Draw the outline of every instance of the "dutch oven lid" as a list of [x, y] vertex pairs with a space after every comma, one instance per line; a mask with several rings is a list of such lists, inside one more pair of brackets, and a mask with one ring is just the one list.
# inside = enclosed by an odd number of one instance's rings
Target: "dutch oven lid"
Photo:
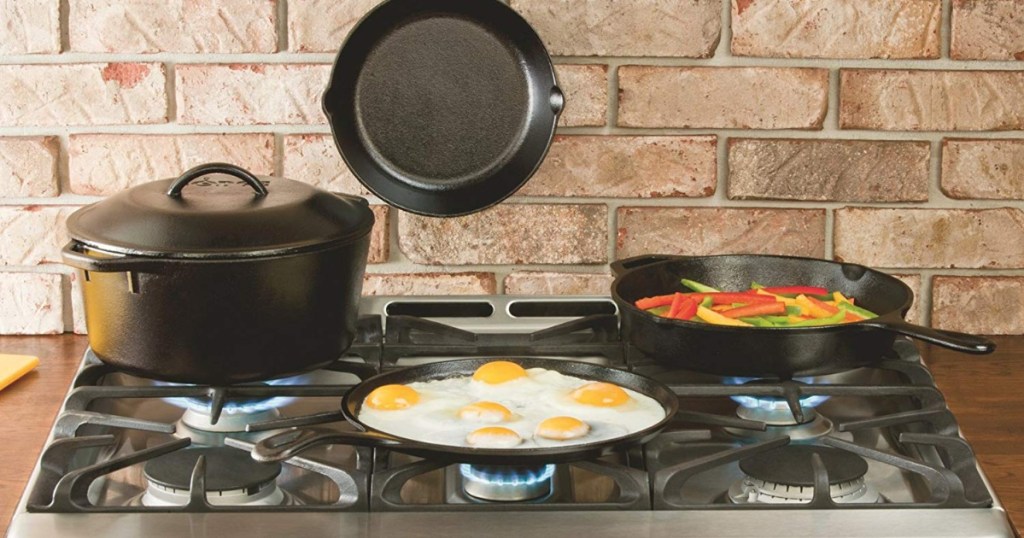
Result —
[[108, 252], [148, 256], [194, 258], [234, 258], [285, 254], [353, 241], [369, 233], [375, 219], [365, 199], [330, 193], [300, 182], [276, 177], [258, 177], [239, 167], [224, 163], [209, 163], [192, 168], [177, 178], [145, 183], [79, 210], [70, 216], [67, 225], [72, 238], [92, 247]]
[[498, 0], [388, 0], [367, 14], [354, 28], [339, 51], [322, 104], [340, 153], [359, 181], [380, 198], [406, 211], [431, 216], [455, 216], [482, 210], [510, 196], [528, 180], [546, 156], [565, 99], [557, 84], [552, 62], [540, 37], [516, 11]]

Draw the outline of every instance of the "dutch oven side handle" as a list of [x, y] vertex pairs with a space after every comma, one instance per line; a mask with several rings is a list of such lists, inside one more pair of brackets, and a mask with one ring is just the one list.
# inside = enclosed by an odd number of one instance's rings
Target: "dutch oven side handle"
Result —
[[165, 261], [142, 257], [123, 256], [119, 257], [101, 258], [93, 257], [79, 250], [80, 244], [76, 241], [72, 240], [63, 247], [61, 254], [64, 261], [67, 265], [86, 271], [97, 272], [127, 272], [131, 271], [144, 272], [151, 270], [166, 263]]
[[174, 198], [180, 198], [183, 188], [192, 181], [202, 176], [215, 173], [220, 173], [230, 175], [242, 180], [255, 190], [257, 197], [262, 197], [268, 194], [266, 186], [252, 173], [242, 168], [232, 164], [219, 162], [213, 162], [196, 166], [186, 171], [173, 181], [166, 194]]
[[684, 256], [662, 255], [642, 255], [615, 261], [610, 263], [610, 267], [614, 275], [618, 276], [632, 269], [649, 265], [669, 260], [686, 258]]

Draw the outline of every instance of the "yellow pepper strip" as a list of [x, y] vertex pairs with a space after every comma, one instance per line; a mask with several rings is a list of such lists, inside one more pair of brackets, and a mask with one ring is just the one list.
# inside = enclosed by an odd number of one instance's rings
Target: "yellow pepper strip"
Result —
[[720, 325], [739, 326], [751, 327], [752, 325], [737, 319], [729, 318], [702, 306], [699, 305], [696, 316], [708, 323]]
[[802, 313], [807, 314], [815, 318], [827, 318], [833, 316], [835, 313], [831, 313], [815, 304], [804, 295], [800, 293], [795, 300], [797, 304], [801, 307]]
[[809, 319], [814, 319], [802, 316], [795, 316], [789, 315], [791, 316], [787, 316], [790, 323], [796, 323], [804, 321], [806, 321]]
[[774, 297], [778, 301], [782, 302], [788, 306], [799, 306], [795, 299], [774, 294], [767, 292], [762, 289], [757, 289], [755, 293]]

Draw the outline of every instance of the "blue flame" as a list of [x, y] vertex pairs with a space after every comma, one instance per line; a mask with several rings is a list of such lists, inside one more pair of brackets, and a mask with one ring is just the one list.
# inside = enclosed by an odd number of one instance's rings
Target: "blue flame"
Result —
[[495, 466], [491, 467], [474, 466], [469, 464], [461, 464], [459, 470], [463, 477], [481, 482], [485, 482], [496, 485], [520, 486], [537, 484], [551, 479], [555, 471], [555, 464], [548, 464], [538, 468], [510, 467]]
[[[268, 398], [234, 398], [227, 400], [223, 405], [222, 415], [243, 414], [253, 414], [272, 409], [280, 408], [292, 402], [297, 398], [289, 396], [277, 396]], [[211, 413], [211, 399], [207, 397], [173, 397], [163, 399], [178, 407], [191, 410], [200, 413], [207, 414]], [[307, 380], [305, 375], [269, 380], [260, 384], [269, 386], [289, 386], [305, 384]], [[162, 386], [190, 386], [188, 385], [157, 381], [156, 384]]]
[[[789, 410], [789, 406], [784, 398], [771, 396], [760, 396], [736, 395], [729, 397], [741, 406], [750, 409], [761, 409], [769, 411], [785, 411]], [[801, 408], [808, 409], [817, 407], [829, 399], [831, 397], [826, 395], [812, 395], [799, 398]], [[724, 383], [728, 385], [743, 385], [757, 380], [756, 378], [736, 377], [728, 377], [724, 379]], [[813, 378], [794, 378], [794, 380], [803, 383], [813, 383]]]

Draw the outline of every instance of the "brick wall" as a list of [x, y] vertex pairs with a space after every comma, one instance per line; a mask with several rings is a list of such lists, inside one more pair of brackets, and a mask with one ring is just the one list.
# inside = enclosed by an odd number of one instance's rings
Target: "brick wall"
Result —
[[[540, 172], [515, 198], [481, 214], [446, 221], [408, 215], [375, 201], [378, 218], [366, 293], [607, 293], [607, 263], [615, 258], [650, 252], [696, 254], [747, 252], [796, 254], [865, 263], [902, 276], [918, 294], [913, 319], [942, 327], [979, 332], [1024, 334], [1024, 63], [1024, 0], [509, 0], [540, 32], [554, 56], [568, 103], [556, 140]], [[59, 263], [58, 248], [66, 239], [63, 221], [74, 208], [143, 181], [171, 176], [200, 161], [227, 160], [264, 174], [280, 174], [337, 191], [366, 193], [343, 166], [317, 103], [342, 37], [375, 0], [167, 0], [161, 10], [144, 0], [0, 0], [0, 333], [48, 333], [84, 329], [75, 276]]]

